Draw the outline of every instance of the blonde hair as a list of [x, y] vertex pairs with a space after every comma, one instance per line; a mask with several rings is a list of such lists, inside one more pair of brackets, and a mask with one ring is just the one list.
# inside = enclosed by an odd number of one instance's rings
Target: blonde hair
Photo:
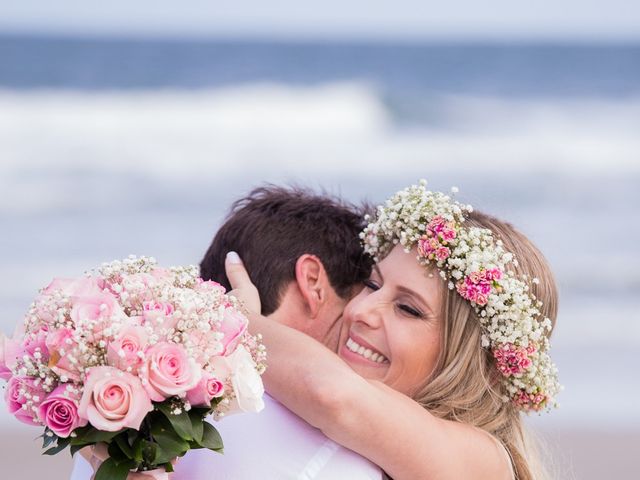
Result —
[[[435, 367], [427, 383], [413, 398], [439, 418], [462, 422], [483, 429], [501, 442], [510, 456], [515, 476], [519, 480], [542, 480], [548, 478], [541, 461], [537, 446], [523, 424], [519, 411], [509, 402], [501, 400], [505, 394], [491, 352], [481, 347], [481, 326], [471, 305], [455, 291], [444, 288], [443, 325], [441, 336], [442, 347]], [[514, 254], [518, 261], [518, 266], [512, 265], [517, 274], [540, 279], [539, 284], [530, 283], [531, 292], [543, 302], [542, 316], [550, 318], [554, 326], [557, 315], [557, 289], [554, 277], [547, 262], [541, 252], [521, 233], [511, 225], [488, 215], [474, 211], [469, 216], [467, 225], [490, 229], [496, 238], [503, 241], [506, 249]]]

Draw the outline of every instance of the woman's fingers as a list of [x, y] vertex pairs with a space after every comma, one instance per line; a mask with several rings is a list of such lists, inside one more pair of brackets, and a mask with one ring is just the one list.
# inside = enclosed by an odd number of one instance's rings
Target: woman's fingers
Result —
[[225, 270], [231, 286], [233, 290], [242, 288], [248, 284], [252, 285], [251, 280], [239, 256], [236, 252], [231, 251], [227, 253], [225, 263]]
[[225, 270], [230, 284], [232, 288], [231, 294], [240, 300], [244, 302], [245, 306], [251, 311], [257, 313], [261, 312], [261, 306], [259, 294], [256, 287], [252, 282], [240, 258], [236, 252], [229, 252], [226, 257], [225, 264]]

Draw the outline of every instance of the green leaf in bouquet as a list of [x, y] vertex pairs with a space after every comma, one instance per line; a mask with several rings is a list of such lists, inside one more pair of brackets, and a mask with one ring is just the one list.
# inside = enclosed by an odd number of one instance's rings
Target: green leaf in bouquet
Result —
[[203, 434], [204, 432], [203, 428], [203, 423], [206, 421], [201, 413], [197, 411], [189, 411], [189, 417], [191, 422], [193, 435], [193, 441], [199, 445], [202, 441]]
[[221, 453], [223, 453], [223, 444], [222, 439], [219, 433], [215, 427], [205, 420], [202, 424], [203, 426], [203, 435], [201, 443], [202, 447]]
[[[141, 449], [143, 460], [147, 465], [153, 465], [155, 459], [158, 446], [156, 443], [145, 439], [141, 439]], [[133, 451], [136, 451], [135, 447]]]
[[[133, 442], [133, 444], [131, 448], [132, 452], [132, 457], [136, 462], [141, 463], [144, 459], [143, 453], [144, 445], [144, 439], [141, 437], [137, 437]], [[155, 456], [155, 452], [151, 457]]]
[[133, 429], [128, 429], [127, 432], [127, 440], [129, 444], [129, 445], [133, 447], [138, 440], [139, 440], [141, 436], [141, 432], [137, 430]]
[[156, 405], [157, 409], [164, 414], [166, 418], [170, 421], [176, 433], [183, 439], [189, 441], [194, 439], [194, 433], [192, 427], [192, 423], [189, 416], [189, 413], [183, 409], [181, 409], [181, 413], [177, 414], [173, 413], [174, 407], [171, 402], [171, 399], [162, 403]]
[[69, 437], [65, 438], [57, 437], [57, 445], [43, 452], [44, 455], [54, 455], [58, 453], [68, 446], [71, 442], [71, 438]]
[[121, 430], [114, 432], [101, 431], [92, 426], [89, 425], [75, 430], [76, 436], [71, 441], [71, 445], [85, 445], [103, 442], [108, 443], [116, 436], [123, 432], [125, 430]]
[[166, 463], [179, 456], [190, 449], [189, 443], [178, 435], [169, 420], [162, 416], [157, 416], [151, 424], [151, 433], [154, 441], [158, 444], [157, 449], [156, 456], [153, 463], [158, 464]]
[[55, 442], [58, 437], [57, 437], [53, 431], [52, 431], [47, 427], [45, 427], [45, 430], [43, 434], [36, 438], [43, 438], [43, 444], [42, 449], [46, 448], [50, 445]]
[[135, 468], [135, 462], [129, 460], [124, 462], [118, 463], [112, 458], [109, 458], [103, 462], [97, 471], [95, 476], [95, 480], [126, 480], [127, 476], [132, 468]]
[[180, 456], [190, 449], [189, 443], [172, 433], [167, 435], [162, 434], [160, 435], [154, 435], [154, 439], [158, 445], [153, 464], [159, 464], [169, 462], [175, 458]]
[[121, 451], [125, 454], [128, 459], [134, 459], [134, 455], [133, 450], [128, 441], [128, 432], [123, 432], [115, 437], [114, 440], [120, 448]]
[[131, 460], [123, 450], [120, 447], [119, 443], [113, 439], [108, 445], [108, 451], [109, 457], [114, 459], [117, 464], [130, 461]]

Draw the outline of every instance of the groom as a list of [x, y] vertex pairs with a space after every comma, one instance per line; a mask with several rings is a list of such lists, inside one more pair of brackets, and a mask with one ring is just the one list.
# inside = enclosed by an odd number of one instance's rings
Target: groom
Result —
[[[369, 275], [372, 263], [363, 253], [358, 236], [363, 227], [363, 212], [334, 198], [314, 194], [302, 189], [269, 186], [256, 189], [247, 196], [235, 202], [227, 219], [215, 236], [200, 265], [202, 278], [211, 279], [230, 289], [224, 266], [226, 254], [232, 250], [239, 254], [260, 294], [263, 315], [306, 333], [336, 351], [340, 318], [345, 305]], [[355, 453], [336, 444], [266, 394], [265, 409], [258, 414], [232, 415], [215, 424], [225, 443], [225, 455], [218, 455], [206, 450], [190, 450], [178, 463], [171, 480], [233, 479], [238, 480], [269, 479], [363, 480], [383, 478], [380, 469]], [[86, 462], [81, 458], [76, 460], [72, 480], [87, 480], [90, 474]]]
[[[200, 265], [202, 278], [216, 280], [230, 289], [224, 266], [226, 253], [233, 250], [239, 254], [260, 294], [263, 315], [306, 333], [335, 351], [339, 332], [339, 321], [346, 303], [368, 277], [371, 269], [371, 262], [363, 253], [358, 236], [363, 227], [363, 213], [337, 199], [315, 195], [305, 190], [270, 186], [257, 189], [233, 205], [231, 214], [219, 230]], [[174, 480], [237, 479], [316, 479], [320, 480], [361, 479], [382, 479], [380, 469], [355, 453], [338, 445], [292, 413], [271, 397], [265, 395], [265, 408], [261, 413], [231, 416], [216, 424], [225, 443], [225, 456], [217, 456], [205, 450], [190, 451], [178, 462]]]

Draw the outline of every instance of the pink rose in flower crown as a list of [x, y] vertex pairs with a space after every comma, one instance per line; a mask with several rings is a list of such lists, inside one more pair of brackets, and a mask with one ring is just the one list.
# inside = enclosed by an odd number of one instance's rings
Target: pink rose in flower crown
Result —
[[78, 407], [78, 413], [81, 418], [89, 421], [91, 425], [100, 430], [112, 432], [127, 428], [139, 429], [145, 415], [153, 410], [153, 405], [139, 378], [131, 374], [109, 366], [91, 367], [87, 372], [83, 394]]
[[535, 353], [535, 346], [533, 350], [525, 347], [519, 347], [511, 343], [507, 343], [494, 348], [493, 355], [497, 362], [498, 368], [503, 375], [507, 377], [513, 375], [518, 375], [523, 373], [530, 368], [532, 362], [529, 357], [529, 353]]
[[456, 238], [455, 224], [452, 222], [447, 222], [441, 215], [436, 215], [427, 226], [427, 232], [429, 236], [433, 236], [441, 241], [445, 244], [452, 240]]
[[134, 325], [130, 325], [122, 328], [114, 340], [107, 345], [107, 364], [118, 368], [121, 370], [136, 373], [143, 360], [143, 354], [148, 342], [148, 333], [144, 327]]
[[241, 313], [232, 308], [227, 308], [224, 312], [222, 321], [218, 331], [224, 334], [222, 341], [223, 349], [222, 355], [228, 355], [233, 352], [236, 348], [248, 326], [248, 319]]
[[59, 437], [67, 438], [74, 429], [87, 425], [87, 420], [79, 417], [78, 412], [78, 404], [80, 397], [78, 393], [74, 392], [74, 389], [68, 385], [60, 385], [48, 395], [44, 401], [40, 404], [39, 411], [39, 417], [42, 422]]
[[419, 255], [425, 258], [432, 259], [434, 258], [434, 254], [439, 247], [439, 243], [436, 239], [426, 236], [424, 236], [418, 240], [418, 251]]
[[78, 344], [73, 337], [73, 330], [66, 328], [62, 328], [49, 333], [46, 339], [46, 348], [48, 349], [50, 357], [48, 366], [59, 376], [64, 376], [76, 382], [80, 381], [81, 369], [81, 364], [79, 360], [80, 353], [78, 348]]
[[450, 249], [447, 247], [440, 247], [436, 250], [435, 255], [437, 259], [437, 260], [441, 261], [447, 259], [450, 255]]
[[477, 293], [474, 299], [474, 301], [477, 305], [482, 306], [486, 305], [488, 302], [488, 297], [486, 294], [482, 293]]
[[15, 376], [10, 378], [6, 388], [5, 397], [8, 407], [10, 413], [14, 414], [15, 417], [22, 422], [31, 425], [39, 425], [37, 413], [37, 409], [46, 396], [46, 392], [42, 387], [42, 383], [39, 379], [23, 376]]
[[186, 398], [192, 406], [201, 406], [210, 407], [212, 398], [221, 397], [224, 393], [224, 384], [217, 378], [206, 371], [196, 386], [187, 392]]
[[143, 379], [144, 387], [153, 401], [162, 401], [166, 398], [173, 396], [184, 397], [187, 391], [195, 387], [201, 378], [201, 368], [193, 359], [189, 358], [186, 352], [182, 346], [174, 343], [160, 342], [147, 349], [145, 353], [145, 360], [139, 368], [139, 374]]
[[101, 292], [92, 295], [73, 298], [73, 305], [70, 314], [71, 318], [76, 326], [86, 325], [91, 327], [93, 334], [97, 336], [101, 336], [104, 329], [110, 326], [114, 320], [121, 319], [125, 320], [126, 316], [115, 296], [107, 292]]

